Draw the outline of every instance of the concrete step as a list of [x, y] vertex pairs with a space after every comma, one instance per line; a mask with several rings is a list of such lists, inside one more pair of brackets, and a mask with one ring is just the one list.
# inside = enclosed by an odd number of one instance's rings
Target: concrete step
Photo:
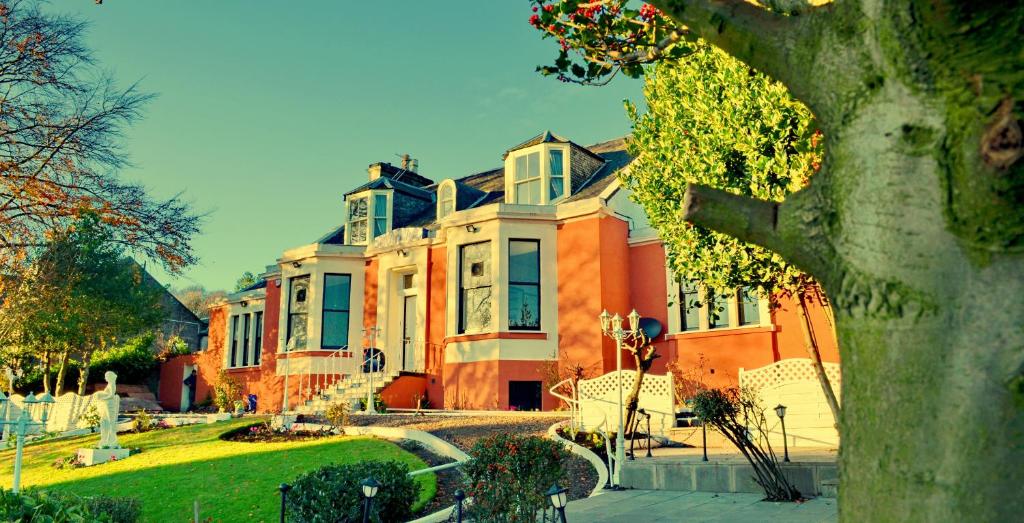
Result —
[[828, 480], [823, 480], [820, 485], [820, 493], [821, 497], [828, 498], [838, 498], [839, 484], [838, 479], [830, 479]]
[[[752, 467], [746, 462], [729, 461], [725, 462], [719, 461], [702, 462], [698, 455], [689, 458], [676, 460], [659, 458], [641, 459], [624, 462], [622, 472], [622, 485], [628, 488], [651, 490], [710, 492], [726, 493], [763, 493], [762, 488], [755, 482]], [[782, 471], [794, 486], [805, 496], [834, 496], [837, 490], [838, 472], [835, 462], [794, 462], [780, 464]]]

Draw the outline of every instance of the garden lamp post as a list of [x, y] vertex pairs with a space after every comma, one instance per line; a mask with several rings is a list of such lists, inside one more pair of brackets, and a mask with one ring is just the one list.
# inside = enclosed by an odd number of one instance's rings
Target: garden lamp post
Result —
[[286, 483], [282, 483], [279, 487], [281, 495], [280, 523], [286, 523], [286, 505], [287, 493], [292, 487]]
[[790, 459], [788, 455], [788, 443], [787, 438], [784, 418], [786, 413], [786, 406], [779, 404], [774, 409], [776, 413], [780, 420], [782, 428], [783, 435], [784, 451], [784, 462], [790, 462]]
[[620, 486], [622, 464], [625, 460], [624, 427], [622, 367], [622, 346], [624, 340], [635, 338], [640, 335], [639, 329], [640, 317], [635, 308], [628, 316], [627, 330], [623, 330], [623, 319], [618, 313], [610, 317], [606, 309], [599, 317], [603, 334], [612, 338], [616, 341], [616, 362], [618, 389], [618, 429], [616, 437], [615, 466], [613, 471], [614, 483], [616, 487]]
[[546, 495], [549, 499], [552, 506], [557, 512], [561, 523], [567, 523], [565, 512], [565, 507], [567, 503], [567, 490], [554, 483], [546, 493]]
[[373, 499], [376, 495], [381, 485], [378, 481], [371, 477], [369, 477], [361, 483], [363, 495], [365, 499], [363, 515], [363, 523], [369, 523]]
[[[17, 419], [12, 421], [7, 420], [7, 414], [11, 404], [11, 400], [0, 392], [0, 402], [3, 412], [3, 423], [5, 427], [10, 427], [16, 437], [16, 448], [12, 487], [12, 491], [17, 494], [20, 490], [20, 480], [25, 437], [30, 429], [40, 427], [45, 428], [50, 408], [55, 402], [49, 393], [42, 394], [38, 399], [31, 393], [25, 398], [21, 412]], [[40, 421], [33, 421], [33, 415], [37, 410], [40, 415]]]
[[702, 434], [702, 438], [703, 454], [702, 461], [706, 462], [708, 461], [707, 448], [706, 428], [706, 424], [704, 420], [701, 420]]
[[454, 494], [454, 498], [456, 501], [456, 523], [463, 523], [463, 503], [466, 497], [465, 492], [461, 489], [457, 489]]
[[281, 414], [284, 415], [288, 410], [289, 390], [288, 385], [290, 370], [290, 353], [295, 347], [295, 337], [287, 341], [285, 348], [284, 361], [283, 399]]
[[374, 372], [378, 369], [374, 362], [375, 358], [375, 345], [381, 329], [377, 326], [364, 329], [364, 334], [368, 342], [367, 352], [368, 357], [365, 361], [368, 366], [368, 373], [366, 406], [364, 410], [364, 414], [377, 414], [375, 407], [374, 394]]

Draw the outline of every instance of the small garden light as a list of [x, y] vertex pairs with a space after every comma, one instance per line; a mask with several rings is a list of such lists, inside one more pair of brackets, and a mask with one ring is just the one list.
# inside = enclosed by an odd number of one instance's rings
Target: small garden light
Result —
[[554, 483], [546, 493], [546, 495], [549, 499], [552, 506], [558, 512], [561, 523], [566, 523], [565, 508], [567, 501], [567, 490]]
[[785, 422], [786, 406], [779, 404], [774, 409], [776, 413], [780, 420], [782, 428], [783, 435], [784, 451], [784, 462], [790, 462], [790, 459], [788, 455], [788, 442], [786, 433]]
[[363, 523], [369, 523], [373, 499], [377, 494], [381, 485], [378, 481], [371, 477], [369, 477], [362, 482], [362, 491], [365, 498], [363, 517]]
[[282, 483], [279, 487], [281, 495], [280, 523], [286, 523], [286, 507], [287, 493], [292, 487], [286, 483]]
[[465, 492], [461, 489], [457, 489], [454, 494], [454, 498], [456, 501], [456, 523], [463, 523], [463, 503], [466, 497]]

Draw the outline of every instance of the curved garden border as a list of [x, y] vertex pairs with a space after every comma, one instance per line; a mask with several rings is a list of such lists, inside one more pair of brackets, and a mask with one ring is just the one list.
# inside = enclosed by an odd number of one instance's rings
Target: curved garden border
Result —
[[598, 483], [588, 497], [593, 497], [604, 493], [604, 487], [608, 482], [608, 473], [607, 466], [598, 455], [586, 448], [562, 437], [557, 434], [557, 429], [562, 426], [568, 423], [568, 420], [563, 420], [550, 426], [548, 430], [548, 437], [567, 446], [572, 453], [585, 459], [594, 467], [598, 474]]

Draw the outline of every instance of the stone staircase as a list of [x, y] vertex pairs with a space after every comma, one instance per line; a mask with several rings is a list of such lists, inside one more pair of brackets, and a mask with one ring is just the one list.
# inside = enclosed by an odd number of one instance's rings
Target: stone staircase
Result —
[[[305, 401], [296, 407], [294, 413], [308, 415], [322, 415], [329, 406], [340, 401], [351, 406], [360, 400], [366, 400], [369, 374], [360, 373], [353, 376], [340, 380], [333, 385], [322, 390], [319, 395], [314, 394], [313, 398]], [[374, 394], [378, 394], [382, 390], [399, 376], [399, 371], [383, 371], [373, 373], [373, 384]]]

